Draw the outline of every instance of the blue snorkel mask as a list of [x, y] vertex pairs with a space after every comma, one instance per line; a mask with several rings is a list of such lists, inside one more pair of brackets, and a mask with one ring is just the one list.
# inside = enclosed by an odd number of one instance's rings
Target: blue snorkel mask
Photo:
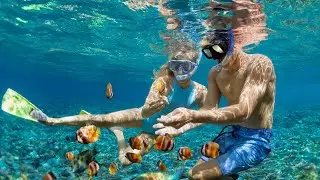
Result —
[[210, 44], [204, 47], [203, 46], [202, 53], [209, 59], [213, 59], [217, 60], [219, 64], [225, 60], [227, 56], [231, 56], [233, 54], [234, 44], [234, 38], [233, 34], [232, 29], [227, 29], [229, 30], [223, 29], [225, 30], [214, 30], [214, 31], [212, 39], [209, 35], [209, 38]]
[[196, 71], [199, 65], [202, 55], [202, 53], [199, 53], [199, 57], [196, 62], [196, 63], [189, 60], [171, 60], [168, 62], [168, 66], [170, 70], [174, 73], [175, 77], [178, 81], [181, 81], [190, 78]]

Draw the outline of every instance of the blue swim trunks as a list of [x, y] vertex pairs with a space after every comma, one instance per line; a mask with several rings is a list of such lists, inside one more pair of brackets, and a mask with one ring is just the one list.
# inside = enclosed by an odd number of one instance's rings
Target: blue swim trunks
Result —
[[[238, 125], [228, 127], [229, 131], [224, 133], [214, 141], [219, 144], [219, 148], [220, 152], [218, 158], [216, 159], [219, 166], [223, 175], [228, 175], [237, 174], [238, 172], [246, 170], [255, 166], [262, 162], [269, 154], [271, 152], [270, 141], [272, 134], [271, 129], [254, 129], [242, 127]], [[207, 162], [210, 159], [202, 155], [201, 159]]]

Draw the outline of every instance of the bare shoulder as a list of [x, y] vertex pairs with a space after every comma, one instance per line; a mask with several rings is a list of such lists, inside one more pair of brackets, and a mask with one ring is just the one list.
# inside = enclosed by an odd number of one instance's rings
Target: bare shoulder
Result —
[[247, 68], [247, 72], [249, 76], [251, 75], [253, 76], [264, 77], [271, 80], [271, 79], [275, 79], [275, 72], [273, 64], [271, 60], [271, 59], [264, 55], [260, 54], [252, 54], [254, 55], [249, 55], [251, 56], [250, 61]]
[[253, 54], [250, 59], [250, 63], [248, 67], [249, 68], [261, 67], [266, 68], [272, 68], [273, 70], [273, 64], [270, 58], [264, 55], [260, 54]]
[[218, 70], [218, 66], [215, 66], [211, 68], [209, 72], [208, 79], [210, 81], [215, 80], [215, 78], [216, 78], [219, 71]]

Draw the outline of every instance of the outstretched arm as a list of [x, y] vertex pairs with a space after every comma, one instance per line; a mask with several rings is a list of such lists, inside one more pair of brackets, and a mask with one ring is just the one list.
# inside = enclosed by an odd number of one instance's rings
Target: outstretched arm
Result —
[[259, 101], [264, 95], [266, 91], [269, 82], [274, 72], [273, 66], [270, 60], [264, 57], [259, 58], [261, 59], [255, 59], [253, 63], [248, 66], [247, 73], [247, 78], [240, 96], [238, 104], [233, 105], [223, 108], [212, 110], [203, 109], [198, 111], [193, 112], [193, 122], [209, 123], [214, 124], [222, 124], [241, 123], [245, 121], [251, 114], [254, 110]]
[[[151, 88], [148, 96], [146, 102], [142, 108], [136, 108], [124, 110], [119, 111], [107, 114], [91, 115], [78, 115], [59, 118], [54, 118], [48, 117], [44, 114], [40, 112], [35, 110], [36, 111], [31, 112], [31, 116], [43, 123], [49, 125], [61, 125], [78, 126], [82, 126], [90, 124], [95, 125], [101, 127], [110, 127], [117, 126], [128, 127], [126, 126], [133, 127], [139, 127], [143, 118], [150, 116], [156, 112], [160, 111], [167, 103], [166, 97], [159, 94], [157, 87], [159, 81], [163, 81], [165, 87], [167, 85], [162, 78], [158, 78], [153, 84]], [[164, 87], [164, 92], [165, 94], [168, 88]]]
[[59, 118], [54, 118], [48, 117], [44, 114], [42, 114], [36, 111], [31, 112], [31, 116], [43, 123], [49, 125], [58, 125], [79, 126], [84, 126], [89, 124], [94, 125], [101, 127], [107, 127], [107, 128], [115, 126], [122, 126], [128, 124], [132, 124], [137, 123], [137, 122], [142, 120], [141, 112], [141, 108], [132, 108], [134, 109], [129, 109], [115, 112], [107, 114], [95, 115], [78, 115]]

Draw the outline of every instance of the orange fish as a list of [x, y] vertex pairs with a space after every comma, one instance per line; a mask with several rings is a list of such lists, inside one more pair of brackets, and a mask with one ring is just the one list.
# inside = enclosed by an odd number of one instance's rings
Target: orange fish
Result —
[[22, 180], [28, 180], [28, 177], [23, 173], [19, 174], [21, 175]]
[[57, 179], [55, 175], [51, 172], [47, 173], [43, 178], [43, 180], [56, 180]]
[[159, 80], [156, 85], [156, 87], [159, 93], [162, 95], [165, 89], [165, 84], [163, 80]]
[[166, 171], [166, 167], [162, 161], [160, 159], [157, 164], [158, 164], [159, 169], [162, 171]]
[[88, 173], [90, 177], [95, 176], [96, 176], [100, 168], [99, 164], [97, 162], [93, 161], [89, 163], [88, 166]]
[[112, 162], [109, 167], [109, 172], [111, 175], [115, 175], [116, 174], [118, 169], [118, 165], [114, 162]]
[[77, 139], [79, 143], [85, 144], [92, 143], [96, 142], [99, 138], [100, 134], [100, 129], [93, 125], [86, 125], [88, 126], [81, 127], [77, 132]]
[[65, 158], [70, 161], [73, 160], [74, 160], [75, 157], [73, 153], [72, 152], [68, 152], [65, 154]]
[[219, 144], [218, 144], [214, 142], [209, 142], [202, 146], [201, 150], [201, 154], [204, 156], [208, 157], [209, 158], [217, 158], [219, 155]]
[[165, 151], [169, 151], [173, 149], [174, 148], [174, 144], [175, 144], [173, 140], [173, 137], [171, 135], [167, 135], [167, 133], [165, 136], [161, 135], [156, 138], [154, 142], [154, 145], [155, 149]]
[[138, 154], [132, 153], [128, 153], [130, 152], [126, 153], [125, 157], [131, 162], [134, 163], [141, 163], [142, 161], [142, 156]]
[[113, 97], [113, 92], [111, 83], [109, 82], [107, 85], [106, 92], [106, 96], [109, 100], [110, 99]]
[[136, 137], [133, 137], [129, 138], [129, 144], [133, 150], [134, 149], [141, 150], [142, 148], [143, 145], [144, 147], [148, 152], [148, 145], [145, 141], [140, 139], [141, 138]]
[[178, 160], [186, 160], [192, 158], [192, 150], [190, 148], [186, 147], [180, 147], [178, 151]]

